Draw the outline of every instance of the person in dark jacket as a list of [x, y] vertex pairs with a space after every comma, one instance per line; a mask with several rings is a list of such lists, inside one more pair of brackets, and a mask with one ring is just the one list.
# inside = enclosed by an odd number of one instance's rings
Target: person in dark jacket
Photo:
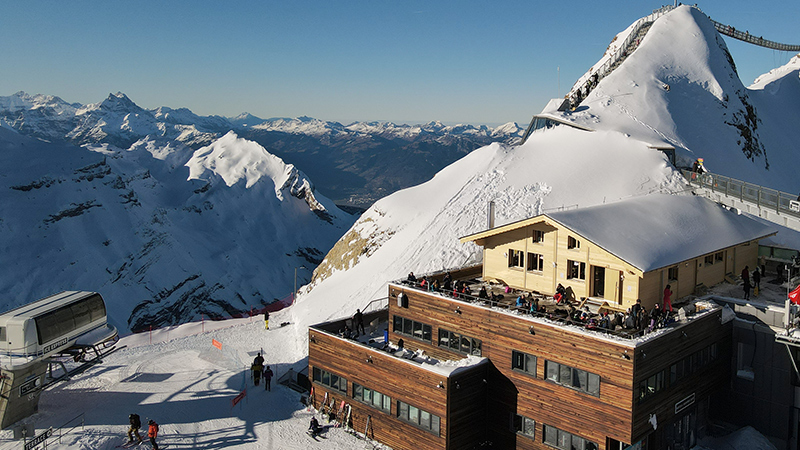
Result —
[[271, 391], [271, 380], [274, 374], [272, 370], [271, 371], [270, 366], [267, 365], [263, 373], [263, 377], [265, 385], [265, 390], [270, 391]]
[[264, 315], [265, 325], [265, 329], [268, 330], [269, 328], [269, 312], [265, 310]]
[[158, 424], [152, 419], [148, 421], [149, 426], [148, 431], [148, 436], [151, 444], [154, 450], [158, 450], [158, 446], [156, 442], [156, 438], [158, 433]]
[[760, 282], [761, 276], [760, 271], [758, 267], [757, 266], [752, 275], [753, 279], [753, 283], [754, 291], [757, 292], [760, 290]]
[[363, 315], [359, 308], [357, 310], [353, 317], [354, 323], [354, 328], [357, 333], [365, 334], [364, 323]]
[[128, 431], [129, 443], [134, 443], [133, 437], [135, 434], [137, 441], [137, 445], [143, 441], [139, 433], [139, 429], [141, 428], [141, 423], [140, 418], [138, 414], [133, 413], [129, 415], [130, 427]]

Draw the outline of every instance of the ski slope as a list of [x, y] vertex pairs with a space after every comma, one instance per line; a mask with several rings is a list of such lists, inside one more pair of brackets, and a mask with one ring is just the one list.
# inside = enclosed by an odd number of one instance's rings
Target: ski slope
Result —
[[[48, 449], [111, 450], [127, 441], [128, 415], [135, 412], [141, 416], [143, 428], [140, 432], [146, 443], [132, 448], [151, 449], [146, 437], [147, 419], [154, 419], [159, 425], [158, 445], [166, 449], [264, 449], [303, 450], [316, 445], [326, 449], [346, 449], [363, 448], [366, 443], [316, 416], [327, 429], [317, 444], [306, 432], [312, 413], [299, 402], [300, 394], [275, 382], [291, 367], [300, 368], [307, 364], [305, 358], [298, 360], [296, 355], [306, 353], [291, 336], [291, 327], [275, 326], [268, 332], [260, 316], [249, 319], [235, 319], [219, 322], [191, 323], [154, 332], [152, 337], [147, 333], [123, 337], [118, 345], [128, 347], [111, 354], [100, 364], [66, 382], [60, 383], [41, 394], [38, 413], [22, 421], [35, 424], [37, 435], [49, 427], [57, 428], [82, 413], [86, 424], [65, 435], [62, 440], [48, 443]], [[248, 369], [256, 353], [262, 349], [266, 362], [275, 371], [271, 392], [252, 384]], [[19, 450], [23, 443], [12, 440], [13, 432], [9, 429], [0, 431], [0, 450]], [[288, 312], [271, 314], [271, 324], [279, 324], [287, 318]], [[238, 404], [231, 408], [231, 400], [246, 387], [248, 395]], [[222, 351], [212, 346], [212, 338], [222, 343]]]

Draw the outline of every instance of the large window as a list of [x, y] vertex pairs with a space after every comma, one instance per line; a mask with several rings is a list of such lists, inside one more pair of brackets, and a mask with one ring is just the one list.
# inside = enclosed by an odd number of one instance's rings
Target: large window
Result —
[[520, 267], [520, 268], [524, 267], [524, 255], [523, 251], [519, 250], [509, 249], [508, 254], [508, 267]]
[[512, 353], [512, 369], [515, 370], [524, 372], [531, 375], [535, 377], [536, 375], [536, 366], [537, 360], [535, 356], [514, 350]]
[[431, 325], [426, 324], [395, 315], [393, 323], [393, 332], [404, 335], [427, 342], [432, 343], [432, 329]]
[[527, 253], [527, 271], [543, 271], [543, 255], [534, 253]]
[[511, 413], [511, 431], [524, 435], [531, 438], [535, 438], [535, 421], [527, 417], [512, 413]]
[[586, 264], [583, 262], [568, 260], [567, 263], [567, 279], [575, 279], [586, 280], [585, 273]]
[[555, 427], [546, 424], [543, 426], [544, 434], [544, 443], [556, 448], [563, 450], [597, 450], [598, 448], [597, 444], [575, 435], [559, 429]]
[[347, 393], [347, 380], [344, 378], [320, 368], [314, 367], [313, 370], [313, 380], [318, 383], [343, 393]]
[[397, 417], [402, 420], [429, 431], [438, 436], [440, 432], [440, 418], [437, 416], [408, 404], [398, 400], [397, 405]]
[[444, 347], [457, 352], [469, 355], [481, 356], [481, 349], [482, 343], [480, 340], [468, 337], [458, 333], [442, 329], [439, 329], [439, 346]]
[[389, 413], [391, 406], [391, 398], [388, 396], [379, 392], [372, 390], [353, 382], [353, 398], [359, 401], [367, 404], [385, 412]]
[[551, 361], [545, 360], [546, 379], [561, 385], [595, 396], [599, 397], [600, 383], [600, 379], [599, 375]]
[[70, 333], [106, 316], [106, 310], [102, 297], [98, 294], [94, 294], [74, 303], [66, 305], [37, 317], [34, 318], [38, 335], [38, 341], [41, 346], [46, 343], [61, 337], [65, 337]]

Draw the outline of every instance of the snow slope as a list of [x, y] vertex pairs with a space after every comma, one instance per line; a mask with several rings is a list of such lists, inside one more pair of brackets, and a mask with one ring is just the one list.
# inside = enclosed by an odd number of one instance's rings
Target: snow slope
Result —
[[[178, 141], [162, 138], [145, 138], [124, 151], [105, 144], [81, 148], [63, 144], [51, 144], [26, 137], [6, 128], [0, 128], [0, 164], [11, 169], [0, 174], [0, 261], [5, 273], [0, 279], [0, 309], [4, 310], [70, 288], [99, 291], [108, 302], [112, 323], [123, 331], [180, 323], [205, 317], [226, 316], [284, 298], [292, 292], [295, 266], [314, 266], [355, 219], [318, 194], [309, 179], [299, 170], [231, 132], [210, 145], [195, 151]], [[307, 272], [300, 271], [300, 282], [307, 278]]]
[[[37, 434], [49, 427], [57, 428], [83, 413], [84, 426], [77, 421], [70, 423], [64, 431], [76, 425], [75, 429], [48, 444], [48, 449], [112, 450], [127, 440], [128, 414], [140, 414], [144, 428], [140, 431], [146, 442], [147, 420], [153, 418], [159, 425], [158, 445], [166, 449], [251, 449], [302, 450], [312, 447], [347, 450], [364, 446], [364, 442], [328, 424], [316, 413], [326, 430], [318, 443], [305, 433], [314, 410], [309, 411], [299, 402], [300, 394], [275, 382], [290, 368], [300, 369], [307, 362], [293, 358], [301, 349], [297, 348], [288, 327], [265, 331], [262, 320], [238, 319], [220, 322], [193, 323], [154, 332], [151, 346], [148, 333], [124, 337], [117, 346], [128, 346], [104, 358], [104, 362], [42, 393], [38, 413], [22, 421], [35, 424]], [[247, 369], [258, 351], [263, 352], [266, 362], [276, 374], [271, 391], [253, 385]], [[17, 450], [23, 447], [21, 441], [12, 441], [13, 429], [0, 430], [0, 450]], [[233, 408], [231, 400], [246, 387], [247, 396]], [[282, 312], [272, 316], [276, 324], [286, 318]], [[222, 343], [222, 350], [212, 347], [212, 338]], [[151, 446], [142, 445], [132, 448], [143, 449]]]
[[708, 18], [696, 8], [684, 5], [656, 20], [636, 50], [616, 69], [603, 79], [574, 112], [561, 112], [562, 119], [595, 129], [619, 131], [654, 145], [671, 145], [676, 147], [680, 165], [687, 167], [698, 157], [703, 157], [707, 168], [713, 172], [787, 192], [800, 192], [800, 180], [796, 175], [797, 151], [800, 140], [800, 130], [796, 126], [800, 113], [800, 82], [797, 56], [784, 66], [763, 76], [749, 89], [743, 85], [736, 72], [734, 62], [724, 41]]
[[[297, 322], [311, 323], [327, 319], [316, 305], [339, 302], [342, 315], [348, 315], [372, 299], [385, 296], [385, 281], [402, 278], [410, 271], [420, 273], [458, 267], [481, 260], [478, 247], [458, 243], [457, 238], [485, 228], [487, 204], [494, 199], [497, 206], [498, 225], [562, 207], [585, 207], [655, 192], [682, 194], [688, 189], [678, 173], [653, 146], [675, 145], [684, 164], [701, 155], [712, 171], [787, 190], [800, 189], [794, 167], [800, 130], [795, 126], [780, 133], [752, 115], [754, 101], [737, 76], [724, 43], [707, 17], [696, 9], [684, 5], [656, 20], [636, 51], [599, 83], [575, 112], [564, 112], [562, 118], [597, 131], [586, 132], [563, 126], [532, 134], [525, 144], [515, 148], [495, 144], [475, 151], [438, 173], [431, 181], [396, 193], [374, 204], [335, 246], [315, 272], [313, 283], [305, 287], [293, 312]], [[793, 95], [798, 85], [795, 69], [785, 68], [763, 79], [761, 84], [775, 87], [778, 79], [783, 95]], [[800, 111], [800, 97], [770, 103], [763, 95], [758, 109], [778, 113], [788, 121]], [[779, 133], [795, 145], [777, 146]], [[742, 139], [742, 129], [750, 130], [749, 141]], [[789, 64], [796, 69], [796, 59]]]

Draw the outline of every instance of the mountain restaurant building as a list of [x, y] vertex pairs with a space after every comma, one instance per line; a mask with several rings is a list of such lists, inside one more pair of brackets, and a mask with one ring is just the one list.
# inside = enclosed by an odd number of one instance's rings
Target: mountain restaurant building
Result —
[[776, 233], [775, 229], [699, 197], [658, 194], [587, 208], [549, 213], [494, 228], [462, 238], [461, 242], [474, 242], [483, 247], [483, 277], [506, 284], [514, 288], [553, 295], [559, 283], [572, 292], [572, 298], [587, 298], [591, 301], [624, 310], [640, 299], [644, 307], [650, 309], [654, 304], [662, 302], [665, 288], [669, 284], [673, 300], [693, 294], [698, 285], [712, 286], [724, 281], [726, 275], [739, 275], [745, 266], [755, 269], [758, 256], [758, 241]]
[[[600, 329], [566, 317], [546, 293], [555, 282], [571, 280], [559, 270], [574, 261], [623, 273], [633, 292], [646, 292], [640, 288], [648, 279], [680, 262], [694, 261], [698, 269], [706, 254], [731, 253], [732, 265], [750, 263], [745, 241], [755, 247], [758, 237], [770, 234], [760, 224], [738, 215], [719, 230], [720, 234], [740, 230], [739, 243], [725, 242], [717, 248], [704, 247], [678, 255], [701, 254], [675, 260], [657, 255], [649, 265], [633, 258], [616, 256], [590, 227], [579, 227], [578, 214], [586, 210], [586, 224], [608, 225], [595, 209], [576, 210], [572, 221], [556, 213], [497, 228], [501, 233], [477, 234], [463, 239], [485, 244], [485, 265], [448, 272], [452, 280], [462, 280], [467, 291], [454, 294], [451, 289], [433, 289], [414, 280], [390, 282], [384, 307], [364, 313], [366, 332], [355, 338], [348, 334], [355, 324], [347, 318], [309, 327], [309, 372], [314, 390], [312, 402], [319, 409], [336, 412], [344, 401], [351, 411], [336, 416], [348, 426], [396, 449], [470, 449], [474, 448], [561, 449], [688, 449], [704, 434], [710, 406], [730, 379], [732, 318], [713, 302], [684, 299], [681, 311], [661, 328], [649, 330]], [[551, 247], [539, 253], [555, 262], [550, 275], [536, 274], [543, 284], [527, 284], [527, 265], [511, 268], [506, 251], [522, 250], [525, 258], [534, 244]], [[515, 297], [521, 292], [542, 300], [537, 311], [516, 308], [508, 299], [475, 295], [479, 289]], [[707, 227], [721, 220], [716, 214], [730, 214], [686, 197], [690, 212], [709, 214]], [[571, 281], [570, 285], [579, 296], [594, 286]], [[533, 230], [543, 231], [545, 241], [521, 246], [533, 238]], [[635, 211], [654, 205], [638, 199], [629, 201]], [[571, 238], [582, 241], [580, 248], [559, 248]], [[444, 285], [445, 273], [428, 276]], [[678, 247], [689, 242], [666, 236]], [[644, 244], [634, 233], [633, 246]], [[662, 251], [664, 246], [648, 246], [652, 251]], [[696, 218], [685, 226], [705, 220]]]

